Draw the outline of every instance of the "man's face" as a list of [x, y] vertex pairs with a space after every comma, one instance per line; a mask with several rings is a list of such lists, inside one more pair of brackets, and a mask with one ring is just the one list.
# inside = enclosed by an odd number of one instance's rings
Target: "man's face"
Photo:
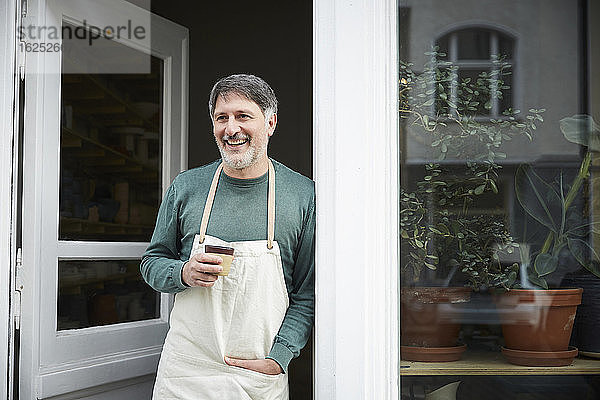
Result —
[[275, 128], [276, 116], [271, 116], [267, 122], [262, 112], [256, 103], [244, 97], [234, 93], [230, 93], [225, 97], [219, 96], [215, 105], [213, 119], [213, 133], [224, 163], [230, 167], [238, 170], [248, 168], [264, 158], [266, 159], [268, 140]]

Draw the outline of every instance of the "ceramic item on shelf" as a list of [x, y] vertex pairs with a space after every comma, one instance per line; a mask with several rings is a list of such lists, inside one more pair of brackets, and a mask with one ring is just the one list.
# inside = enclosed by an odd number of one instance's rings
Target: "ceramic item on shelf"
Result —
[[114, 218], [115, 223], [124, 224], [128, 223], [129, 213], [129, 182], [119, 182], [115, 184], [114, 195], [115, 200], [119, 202], [119, 208]]
[[425, 400], [456, 400], [456, 394], [461, 381], [456, 381], [458, 382], [453, 382], [439, 388], [425, 395]]
[[159, 104], [150, 102], [136, 102], [130, 106], [139, 113], [144, 119], [148, 119], [158, 112], [160, 108]]

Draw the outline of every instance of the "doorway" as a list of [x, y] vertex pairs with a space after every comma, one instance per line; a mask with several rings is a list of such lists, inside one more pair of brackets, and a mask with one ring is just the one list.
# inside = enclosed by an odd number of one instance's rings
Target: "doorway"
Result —
[[[208, 95], [216, 79], [235, 73], [251, 73], [262, 77], [272, 86], [279, 101], [278, 124], [277, 129], [269, 144], [269, 155], [307, 177], [313, 178], [312, 104], [312, 2], [283, 2], [271, 0], [251, 3], [239, 1], [201, 3], [201, 7], [195, 2], [187, 0], [175, 3], [167, 0], [151, 0], [151, 11], [189, 29], [189, 113], [188, 168], [196, 167], [213, 161], [220, 157], [212, 135], [212, 125], [207, 109]], [[290, 399], [312, 399], [312, 337], [299, 356], [291, 362], [289, 369]]]

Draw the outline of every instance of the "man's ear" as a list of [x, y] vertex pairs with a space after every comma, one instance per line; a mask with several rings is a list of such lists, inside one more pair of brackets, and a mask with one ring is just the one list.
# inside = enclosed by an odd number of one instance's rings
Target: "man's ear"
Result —
[[277, 123], [277, 114], [272, 114], [267, 122], [268, 126], [268, 135], [269, 137], [272, 136], [275, 130]]

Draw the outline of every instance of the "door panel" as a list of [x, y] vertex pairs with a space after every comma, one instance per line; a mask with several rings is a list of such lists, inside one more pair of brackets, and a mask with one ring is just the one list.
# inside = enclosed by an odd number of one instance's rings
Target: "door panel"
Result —
[[[21, 392], [23, 398], [45, 398], [112, 382], [154, 373], [167, 329], [170, 296], [156, 293], [143, 282], [139, 273], [139, 260], [148, 243], [162, 195], [176, 174], [186, 167], [187, 118], [187, 29], [163, 19], [124, 1], [41, 1], [41, 8], [32, 12], [34, 25], [61, 28], [63, 36], [71, 30], [89, 38], [73, 47], [71, 41], [47, 37], [42, 39], [62, 50], [27, 54], [27, 84], [24, 156], [25, 174], [23, 210], [24, 218], [23, 254], [25, 280], [23, 306], [21, 376]], [[147, 35], [140, 42], [128, 37], [125, 30], [142, 26]], [[105, 32], [111, 26], [112, 38], [89, 39], [95, 30]], [[115, 36], [120, 26], [124, 27], [121, 37]], [[156, 35], [149, 41], [150, 27]]]

